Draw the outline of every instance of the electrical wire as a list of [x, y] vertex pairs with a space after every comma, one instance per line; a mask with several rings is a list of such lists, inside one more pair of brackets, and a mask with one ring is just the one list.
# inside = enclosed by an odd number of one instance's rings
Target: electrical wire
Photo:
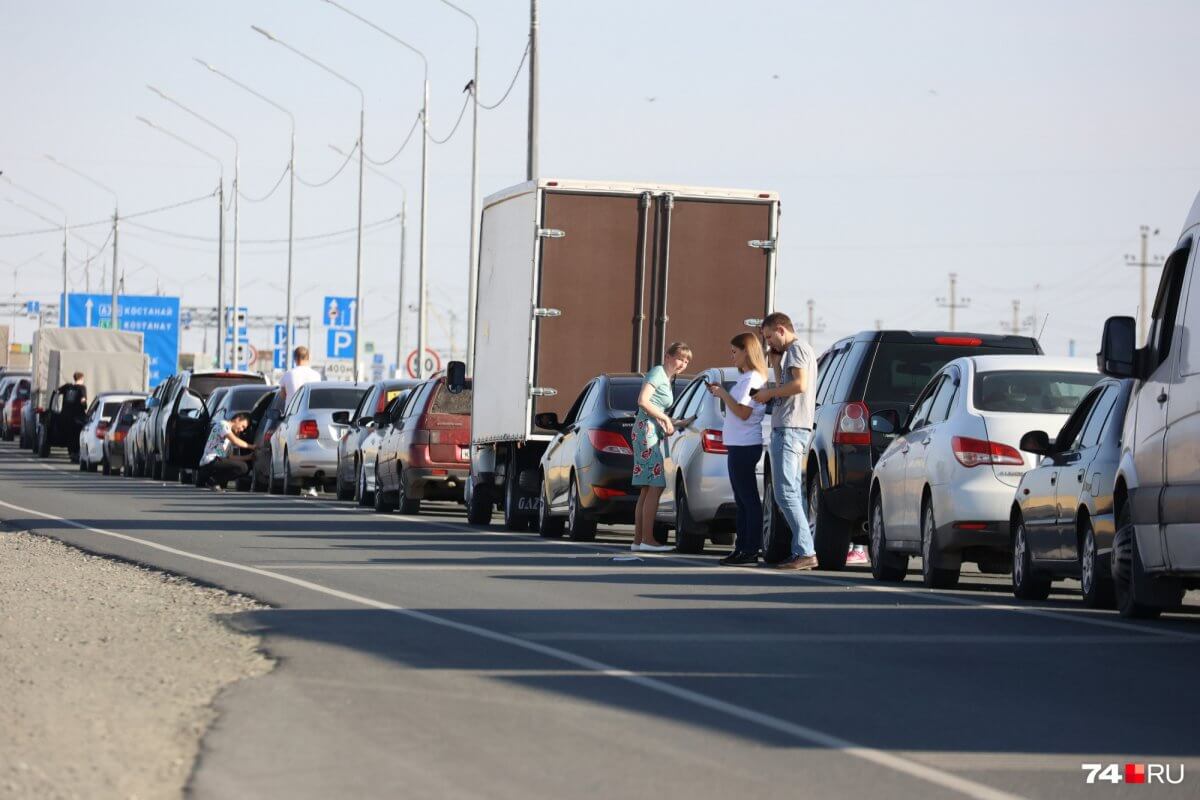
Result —
[[258, 198], [252, 197], [244, 193], [238, 187], [237, 191], [241, 198], [252, 203], [258, 203], [263, 202], [270, 198], [278, 189], [281, 185], [283, 180], [288, 174], [292, 166], [289, 162], [285, 167], [282, 173], [277, 181], [268, 193], [262, 197]]
[[[479, 106], [487, 110], [492, 110], [498, 107], [508, 98], [514, 87], [524, 65], [530, 53], [531, 40], [527, 44], [513, 77], [507, 89], [499, 100], [494, 104], [489, 105], [480, 101]], [[472, 94], [476, 89], [472, 85]]]
[[462, 107], [455, 123], [447, 136], [443, 139], [439, 139], [430, 134], [428, 137], [432, 142], [439, 145], [447, 143], [451, 139], [458, 129], [465, 115], [465, 112], [473, 96], [473, 89], [466, 93]]
[[[168, 230], [147, 225], [143, 223], [129, 223], [134, 227], [143, 229], [157, 234], [195, 241], [217, 244], [217, 238]], [[351, 234], [357, 232], [357, 226], [349, 228], [305, 236], [297, 236], [293, 238], [293, 242], [306, 242], [319, 240]], [[399, 218], [399, 214], [395, 214], [363, 225], [364, 232], [383, 226]], [[289, 239], [283, 238], [273, 239], [240, 239], [239, 244], [286, 244]]]
[[370, 163], [377, 166], [383, 166], [392, 162], [402, 153], [409, 143], [417, 127], [421, 120], [421, 115], [419, 111], [411, 128], [400, 146], [395, 153], [385, 160], [379, 161], [373, 159], [368, 155], [364, 153], [366, 160]]
[[355, 145], [347, 154], [345, 159], [335, 172], [326, 180], [319, 182], [310, 182], [304, 179], [297, 173], [296, 179], [305, 185], [314, 188], [320, 188], [330, 183], [340, 175], [345, 168], [350, 162], [356, 152], [362, 144], [361, 141], [356, 141]]

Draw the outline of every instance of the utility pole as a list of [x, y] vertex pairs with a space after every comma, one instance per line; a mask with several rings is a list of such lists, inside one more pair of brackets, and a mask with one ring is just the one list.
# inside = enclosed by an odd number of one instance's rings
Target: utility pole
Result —
[[952, 332], [956, 330], [956, 311], [959, 309], [964, 309], [970, 306], [970, 298], [958, 298], [957, 293], [957, 273], [949, 273], [949, 294], [948, 298], [940, 297], [936, 299], [938, 306], [949, 309], [949, 326], [948, 330]]
[[1011, 322], [1000, 321], [1001, 329], [1006, 331], [1009, 335], [1016, 335], [1020, 333], [1022, 326], [1020, 315], [1020, 300], [1015, 298], [1012, 302], [1012, 315]]
[[875, 330], [880, 331], [883, 327], [883, 320], [876, 317], [875, 321]]
[[538, 171], [537, 154], [538, 112], [538, 66], [537, 55], [538, 33], [538, 0], [531, 0], [529, 67], [528, 132], [527, 155], [527, 180], [532, 181], [536, 179]]
[[1147, 322], [1148, 316], [1147, 293], [1147, 269], [1161, 267], [1166, 259], [1158, 255], [1148, 259], [1148, 241], [1150, 236], [1156, 236], [1160, 233], [1157, 228], [1152, 231], [1148, 225], [1141, 225], [1139, 229], [1140, 237], [1140, 258], [1136, 258], [1130, 254], [1124, 255], [1127, 266], [1135, 267], [1140, 269], [1140, 300], [1138, 308], [1138, 341], [1145, 342], [1148, 327]]
[[825, 331], [825, 325], [823, 321], [815, 318], [815, 303], [811, 298], [807, 302], [807, 315], [808, 319], [807, 326], [799, 331], [801, 333], [806, 333], [808, 343], [812, 346], [814, 333], [820, 333]]

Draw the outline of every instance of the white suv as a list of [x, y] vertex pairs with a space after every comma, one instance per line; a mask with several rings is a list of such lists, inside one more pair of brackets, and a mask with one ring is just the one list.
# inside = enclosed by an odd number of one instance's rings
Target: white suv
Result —
[[1108, 376], [1136, 378], [1126, 419], [1114, 496], [1117, 524], [1113, 545], [1112, 571], [1119, 610], [1124, 617], [1152, 617], [1181, 604], [1185, 589], [1200, 588], [1200, 281], [1196, 276], [1197, 238], [1200, 234], [1200, 197], [1196, 198], [1178, 243], [1164, 266], [1144, 346], [1137, 349], [1133, 317], [1112, 317], [1105, 324], [1097, 366]]

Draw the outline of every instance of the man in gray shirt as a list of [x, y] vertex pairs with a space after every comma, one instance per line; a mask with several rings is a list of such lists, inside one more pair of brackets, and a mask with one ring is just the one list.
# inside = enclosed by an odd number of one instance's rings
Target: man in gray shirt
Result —
[[775, 501], [792, 534], [789, 557], [772, 565], [787, 570], [811, 570], [818, 566], [811, 529], [805, 513], [805, 492], [804, 469], [806, 452], [812, 435], [815, 413], [815, 388], [817, 384], [817, 359], [811, 347], [796, 336], [793, 323], [787, 315], [775, 311], [763, 320], [761, 331], [767, 344], [770, 361], [775, 373], [776, 387], [759, 390], [753, 398], [762, 404], [774, 400], [772, 411], [772, 435], [769, 447], [770, 467]]

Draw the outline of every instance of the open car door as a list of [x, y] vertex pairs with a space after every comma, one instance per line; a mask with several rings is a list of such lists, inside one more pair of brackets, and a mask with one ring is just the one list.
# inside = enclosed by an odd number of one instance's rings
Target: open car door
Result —
[[211, 422], [211, 417], [201, 396], [192, 390], [185, 388], [180, 391], [168, 420], [167, 433], [170, 443], [168, 459], [169, 466], [184, 469], [193, 469], [197, 468], [205, 446]]

